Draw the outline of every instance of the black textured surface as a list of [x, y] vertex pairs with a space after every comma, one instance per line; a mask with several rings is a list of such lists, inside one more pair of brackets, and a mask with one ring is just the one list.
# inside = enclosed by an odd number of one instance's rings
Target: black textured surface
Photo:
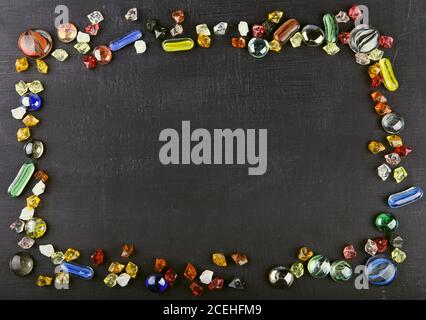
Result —
[[[426, 5], [424, 1], [365, 1], [370, 7], [370, 23], [396, 39], [395, 47], [385, 53], [393, 61], [401, 88], [394, 94], [387, 94], [393, 107], [405, 116], [407, 127], [403, 134], [404, 141], [416, 151], [403, 163], [410, 175], [401, 185], [379, 181], [375, 169], [383, 160], [369, 154], [366, 148], [368, 140], [385, 138], [373, 109], [366, 67], [356, 65], [348, 47], [335, 57], [329, 57], [319, 48], [284, 49], [281, 54], [271, 53], [263, 60], [255, 60], [244, 51], [230, 47], [230, 36], [237, 33], [235, 26], [241, 19], [252, 23], [263, 21], [267, 12], [280, 8], [303, 23], [321, 24], [323, 13], [348, 9], [352, 1], [89, 1], [68, 1], [71, 18], [81, 29], [88, 23], [85, 15], [98, 8], [106, 18], [92, 44], [103, 44], [134, 28], [143, 28], [147, 17], [158, 17], [163, 24], [172, 26], [169, 11], [181, 7], [186, 11], [185, 32], [193, 37], [196, 23], [207, 23], [211, 26], [222, 20], [234, 24], [226, 37], [213, 37], [213, 46], [209, 50], [198, 48], [183, 54], [166, 54], [150, 33], [144, 37], [148, 44], [147, 53], [137, 56], [131, 46], [117, 52], [111, 64], [86, 71], [72, 45], [56, 44], [70, 53], [70, 59], [62, 64], [50, 57], [46, 60], [50, 67], [49, 75], [38, 75], [34, 62], [29, 72], [15, 74], [13, 61], [20, 56], [16, 44], [19, 33], [30, 27], [41, 27], [53, 33], [56, 1], [17, 1], [3, 0], [0, 5], [0, 36], [2, 116], [0, 122], [0, 210], [2, 219], [0, 237], [0, 298], [131, 298], [154, 299], [190, 298], [186, 280], [181, 275], [175, 288], [162, 296], [153, 296], [142, 285], [143, 274], [150, 272], [155, 257], [165, 257], [181, 274], [187, 260], [192, 262], [200, 269], [209, 268], [228, 278], [237, 273], [247, 281], [248, 288], [245, 292], [225, 291], [205, 294], [206, 299], [228, 299], [353, 298], [357, 299], [426, 298], [424, 229], [426, 222], [423, 202], [395, 211], [401, 222], [400, 233], [406, 241], [407, 262], [400, 266], [398, 280], [389, 287], [358, 291], [352, 283], [342, 284], [305, 277], [285, 291], [271, 289], [266, 279], [268, 269], [275, 264], [292, 264], [298, 247], [305, 244], [333, 259], [341, 258], [342, 246], [353, 242], [361, 253], [355, 263], [363, 263], [367, 257], [361, 252], [364, 239], [379, 236], [371, 222], [378, 211], [387, 210], [385, 196], [414, 184], [423, 185], [426, 175], [424, 164], [426, 142], [424, 138], [426, 74], [424, 56], [426, 45], [424, 34]], [[37, 214], [48, 222], [49, 231], [37, 244], [53, 243], [57, 249], [66, 250], [69, 246], [81, 249], [80, 263], [89, 263], [90, 252], [99, 247], [105, 248], [109, 261], [119, 259], [120, 247], [125, 242], [136, 244], [137, 252], [133, 259], [144, 272], [126, 289], [107, 289], [102, 282], [107, 266], [96, 268], [96, 277], [91, 283], [73, 279], [70, 291], [58, 291], [53, 288], [38, 288], [34, 285], [37, 274], [53, 274], [53, 265], [34, 248], [30, 250], [38, 264], [31, 276], [20, 280], [8, 271], [8, 260], [17, 249], [16, 242], [21, 238], [8, 230], [8, 225], [19, 215], [30, 189], [19, 199], [10, 199], [5, 191], [25, 158], [21, 144], [16, 142], [15, 135], [20, 123], [10, 117], [10, 108], [18, 106], [13, 84], [20, 80], [40, 79], [45, 85], [43, 109], [36, 114], [42, 122], [31, 132], [46, 143], [47, 153], [38, 163], [51, 177]], [[160, 130], [170, 127], [179, 129], [182, 120], [191, 120], [192, 128], [268, 128], [268, 170], [265, 176], [248, 176], [246, 166], [162, 166], [158, 160]], [[230, 253], [241, 250], [249, 255], [250, 263], [247, 267], [221, 269], [211, 265], [210, 254], [215, 251]], [[127, 9], [135, 6], [140, 9], [142, 22], [128, 23], [122, 18]]]

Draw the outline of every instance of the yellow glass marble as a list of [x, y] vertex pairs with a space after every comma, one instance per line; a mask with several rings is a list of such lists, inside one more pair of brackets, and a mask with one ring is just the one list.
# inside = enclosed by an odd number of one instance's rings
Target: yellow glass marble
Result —
[[43, 60], [37, 59], [36, 60], [37, 68], [38, 72], [45, 74], [49, 73], [48, 72], [48, 66]]
[[389, 59], [388, 58], [384, 58], [379, 61], [379, 62], [381, 73], [383, 77], [383, 82], [386, 88], [390, 91], [395, 91], [399, 88], [399, 84], [394, 73], [394, 71], [391, 63]]
[[28, 207], [35, 208], [33, 209], [37, 208], [40, 203], [41, 199], [36, 195], [32, 195], [28, 197], [27, 196], [26, 202]]
[[30, 138], [30, 129], [27, 127], [23, 128], [18, 129], [17, 134], [17, 141], [24, 141]]
[[303, 247], [299, 249], [298, 259], [302, 261], [307, 261], [312, 257], [314, 253], [313, 250], [308, 247]]
[[121, 264], [118, 262], [112, 262], [109, 267], [108, 270], [110, 273], [118, 274], [122, 272], [124, 270], [125, 266], [126, 265]]
[[401, 137], [397, 135], [390, 135], [386, 137], [390, 146], [394, 148], [398, 147], [403, 145], [403, 142]]
[[284, 12], [282, 11], [276, 10], [268, 14], [268, 20], [276, 24], [278, 24], [283, 16], [284, 14]]
[[138, 271], [138, 266], [135, 264], [131, 262], [128, 262], [125, 269], [127, 274], [133, 278], [136, 278]]
[[209, 36], [201, 34], [199, 34], [197, 40], [198, 43], [200, 47], [207, 48], [209, 48], [211, 44], [211, 38]]
[[27, 127], [31, 127], [36, 126], [39, 122], [39, 120], [37, 118], [30, 114], [29, 114], [25, 116], [22, 121], [25, 126]]
[[282, 48], [282, 47], [279, 41], [278, 41], [274, 39], [275, 40], [273, 40], [269, 42], [269, 46], [270, 50], [277, 52], [280, 52]]
[[227, 265], [226, 259], [224, 255], [225, 254], [219, 253], [213, 253], [212, 255], [212, 259], [213, 263], [217, 265], [217, 266], [226, 267]]
[[28, 69], [29, 66], [28, 61], [26, 57], [24, 57], [16, 59], [15, 66], [16, 72], [22, 72]]
[[44, 235], [47, 229], [47, 225], [45, 221], [43, 219], [34, 217], [27, 221], [27, 222], [25, 226], [25, 231], [27, 235], [33, 239], [35, 239], [39, 238]]
[[368, 146], [368, 150], [369, 149], [371, 153], [376, 154], [377, 154], [385, 150], [385, 146], [381, 143], [376, 141], [371, 141]]
[[169, 52], [174, 52], [191, 50], [194, 46], [194, 41], [190, 38], [180, 38], [176, 39], [172, 39], [164, 40], [162, 43], [162, 47], [164, 51]]
[[393, 176], [396, 182], [399, 183], [403, 181], [408, 175], [408, 174], [404, 167], [402, 166], [399, 167], [394, 169], [394, 173]]
[[36, 285], [40, 287], [47, 286], [51, 285], [53, 279], [52, 278], [47, 276], [39, 275], [36, 282]]
[[80, 252], [76, 249], [72, 248], [70, 248], [64, 253], [64, 257], [65, 261], [69, 262], [75, 260], [80, 256]]

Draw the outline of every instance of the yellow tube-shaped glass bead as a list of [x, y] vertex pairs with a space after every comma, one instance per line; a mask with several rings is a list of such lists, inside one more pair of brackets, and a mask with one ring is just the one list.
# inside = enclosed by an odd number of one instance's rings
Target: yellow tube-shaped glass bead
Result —
[[399, 85], [394, 73], [392, 65], [389, 59], [388, 58], [384, 58], [379, 61], [380, 70], [383, 77], [383, 81], [386, 88], [390, 91], [395, 91], [397, 90]]
[[172, 39], [164, 40], [162, 43], [162, 47], [164, 51], [169, 52], [185, 51], [190, 50], [194, 47], [194, 41], [190, 38], [180, 38], [176, 39]]

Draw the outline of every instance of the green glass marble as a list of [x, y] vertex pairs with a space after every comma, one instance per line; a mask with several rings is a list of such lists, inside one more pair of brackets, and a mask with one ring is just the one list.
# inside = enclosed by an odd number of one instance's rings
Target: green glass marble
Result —
[[12, 197], [17, 197], [21, 194], [28, 183], [33, 174], [35, 170], [35, 165], [31, 162], [22, 165], [17, 175], [11, 184], [8, 189], [8, 194]]
[[390, 233], [394, 231], [398, 228], [399, 224], [398, 220], [391, 214], [382, 212], [377, 215], [375, 221], [375, 225], [378, 231], [385, 233]]
[[330, 13], [328, 13], [323, 16], [323, 21], [325, 29], [325, 37], [326, 43], [336, 43], [338, 38], [339, 30], [338, 22], [337, 21], [334, 15]]
[[323, 278], [327, 276], [329, 274], [330, 270], [330, 264], [329, 259], [325, 257], [322, 255], [314, 255], [309, 261], [307, 267], [307, 269], [310, 275], [315, 278]]
[[353, 270], [350, 264], [345, 261], [341, 260], [337, 260], [332, 263], [330, 270], [330, 275], [332, 279], [336, 282], [343, 282], [348, 281], [352, 278]]

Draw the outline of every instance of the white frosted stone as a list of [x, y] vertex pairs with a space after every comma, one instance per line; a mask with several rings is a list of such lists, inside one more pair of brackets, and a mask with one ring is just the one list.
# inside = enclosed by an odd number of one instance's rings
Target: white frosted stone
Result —
[[26, 109], [25, 108], [21, 106], [11, 110], [12, 117], [15, 119], [20, 120], [23, 118], [26, 113]]
[[77, 42], [84, 43], [89, 43], [90, 41], [90, 35], [86, 33], [79, 31], [77, 35]]
[[201, 282], [202, 283], [208, 285], [212, 280], [214, 272], [210, 270], [206, 270], [204, 271], [203, 271], [199, 278]]
[[146, 42], [143, 40], [137, 40], [139, 41], [135, 41], [134, 46], [136, 50], [136, 53], [139, 54], [144, 53], [146, 51], [147, 47]]
[[34, 195], [38, 196], [44, 193], [45, 189], [45, 184], [41, 181], [40, 181], [33, 187], [32, 192]]
[[119, 275], [116, 280], [117, 284], [123, 287], [127, 286], [128, 283], [131, 278], [131, 276], [126, 273], [123, 273]]
[[50, 258], [53, 253], [55, 252], [54, 247], [50, 244], [46, 244], [48, 245], [39, 245], [39, 250], [41, 254], [45, 256]]
[[34, 208], [28, 207], [24, 207], [26, 208], [23, 208], [19, 217], [22, 220], [27, 221], [31, 219], [34, 215]]
[[238, 29], [241, 36], [247, 36], [249, 32], [249, 28], [248, 23], [244, 21], [240, 21], [238, 25]]

